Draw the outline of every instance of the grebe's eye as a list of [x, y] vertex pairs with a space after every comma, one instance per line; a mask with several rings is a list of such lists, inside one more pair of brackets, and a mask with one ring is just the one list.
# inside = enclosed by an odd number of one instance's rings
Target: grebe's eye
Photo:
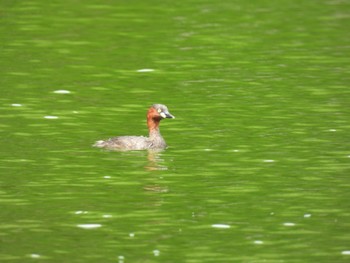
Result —
[[163, 111], [160, 109], [157, 110], [159, 114], [160, 113]]

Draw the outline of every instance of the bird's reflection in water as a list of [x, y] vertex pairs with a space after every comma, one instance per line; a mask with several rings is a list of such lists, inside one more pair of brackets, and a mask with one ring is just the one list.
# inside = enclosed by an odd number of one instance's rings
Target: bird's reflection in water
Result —
[[[168, 170], [168, 168], [164, 163], [164, 159], [161, 158], [161, 151], [159, 151], [149, 150], [148, 153], [147, 157], [148, 161], [147, 165], [145, 166], [145, 170], [150, 171], [161, 171]], [[142, 188], [147, 191], [159, 193], [164, 193], [168, 192], [168, 187], [164, 186], [161, 186], [157, 184], [153, 184], [151, 185], [146, 185]]]
[[[165, 164], [165, 160], [163, 159], [161, 154], [162, 150], [149, 150], [147, 151], [116, 151], [121, 153], [121, 155], [125, 157], [126, 160], [132, 160], [136, 159], [138, 161], [142, 161], [142, 166], [145, 171], [149, 172], [150, 176], [145, 178], [148, 182], [147, 184], [143, 186], [144, 190], [156, 193], [164, 193], [168, 192], [168, 187], [164, 186], [161, 186], [157, 183], [163, 179], [162, 172], [168, 170], [168, 168]], [[149, 183], [150, 179], [153, 182]]]
[[169, 191], [168, 187], [166, 187], [158, 185], [145, 185], [143, 188], [144, 190], [158, 193], [167, 193]]
[[161, 151], [149, 150], [147, 155], [148, 163], [145, 167], [145, 169], [149, 171], [160, 170], [168, 170], [168, 168], [165, 164], [164, 166], [164, 159], [161, 158]]

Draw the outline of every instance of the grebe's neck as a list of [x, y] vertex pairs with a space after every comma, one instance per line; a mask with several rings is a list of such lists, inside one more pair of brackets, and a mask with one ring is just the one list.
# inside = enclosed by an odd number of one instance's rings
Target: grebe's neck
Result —
[[159, 126], [161, 118], [162, 117], [158, 116], [158, 112], [153, 108], [150, 108], [147, 114], [147, 124], [149, 131], [149, 138], [161, 136], [160, 135]]
[[157, 133], [159, 133], [159, 126], [160, 120], [152, 118], [148, 118], [147, 120], [147, 124], [149, 131], [150, 134]]
[[149, 139], [152, 143], [152, 147], [155, 148], [166, 148], [166, 143], [160, 133], [159, 129], [159, 125], [162, 118], [159, 114], [157, 110], [155, 108], [151, 107], [148, 111], [147, 116], [147, 123], [149, 131]]

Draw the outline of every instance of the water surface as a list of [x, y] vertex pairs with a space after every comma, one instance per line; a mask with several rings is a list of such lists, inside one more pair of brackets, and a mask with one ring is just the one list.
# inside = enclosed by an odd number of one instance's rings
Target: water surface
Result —
[[[0, 32], [2, 36], [0, 61], [1, 75], [1, 153], [1, 235], [0, 258], [2, 262], [233, 262], [348, 262], [350, 255], [349, 171], [350, 165], [349, 132], [350, 126], [349, 93], [349, 4], [345, 1], [223, 1], [219, 3], [200, 1], [171, 2], [167, 1], [79, 1], [65, 3], [34, 0], [23, 2], [3, 2]], [[165, 103], [177, 119], [162, 121], [162, 133], [170, 147], [165, 151], [157, 153], [139, 152], [105, 152], [91, 147], [93, 141], [117, 135], [146, 135], [145, 118], [147, 108], [154, 103]]]

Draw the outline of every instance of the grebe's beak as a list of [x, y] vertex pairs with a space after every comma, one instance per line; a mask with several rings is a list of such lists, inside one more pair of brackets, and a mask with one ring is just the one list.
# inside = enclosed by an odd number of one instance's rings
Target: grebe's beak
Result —
[[174, 116], [168, 112], [161, 112], [160, 115], [162, 118], [170, 118], [174, 119], [176, 117]]

